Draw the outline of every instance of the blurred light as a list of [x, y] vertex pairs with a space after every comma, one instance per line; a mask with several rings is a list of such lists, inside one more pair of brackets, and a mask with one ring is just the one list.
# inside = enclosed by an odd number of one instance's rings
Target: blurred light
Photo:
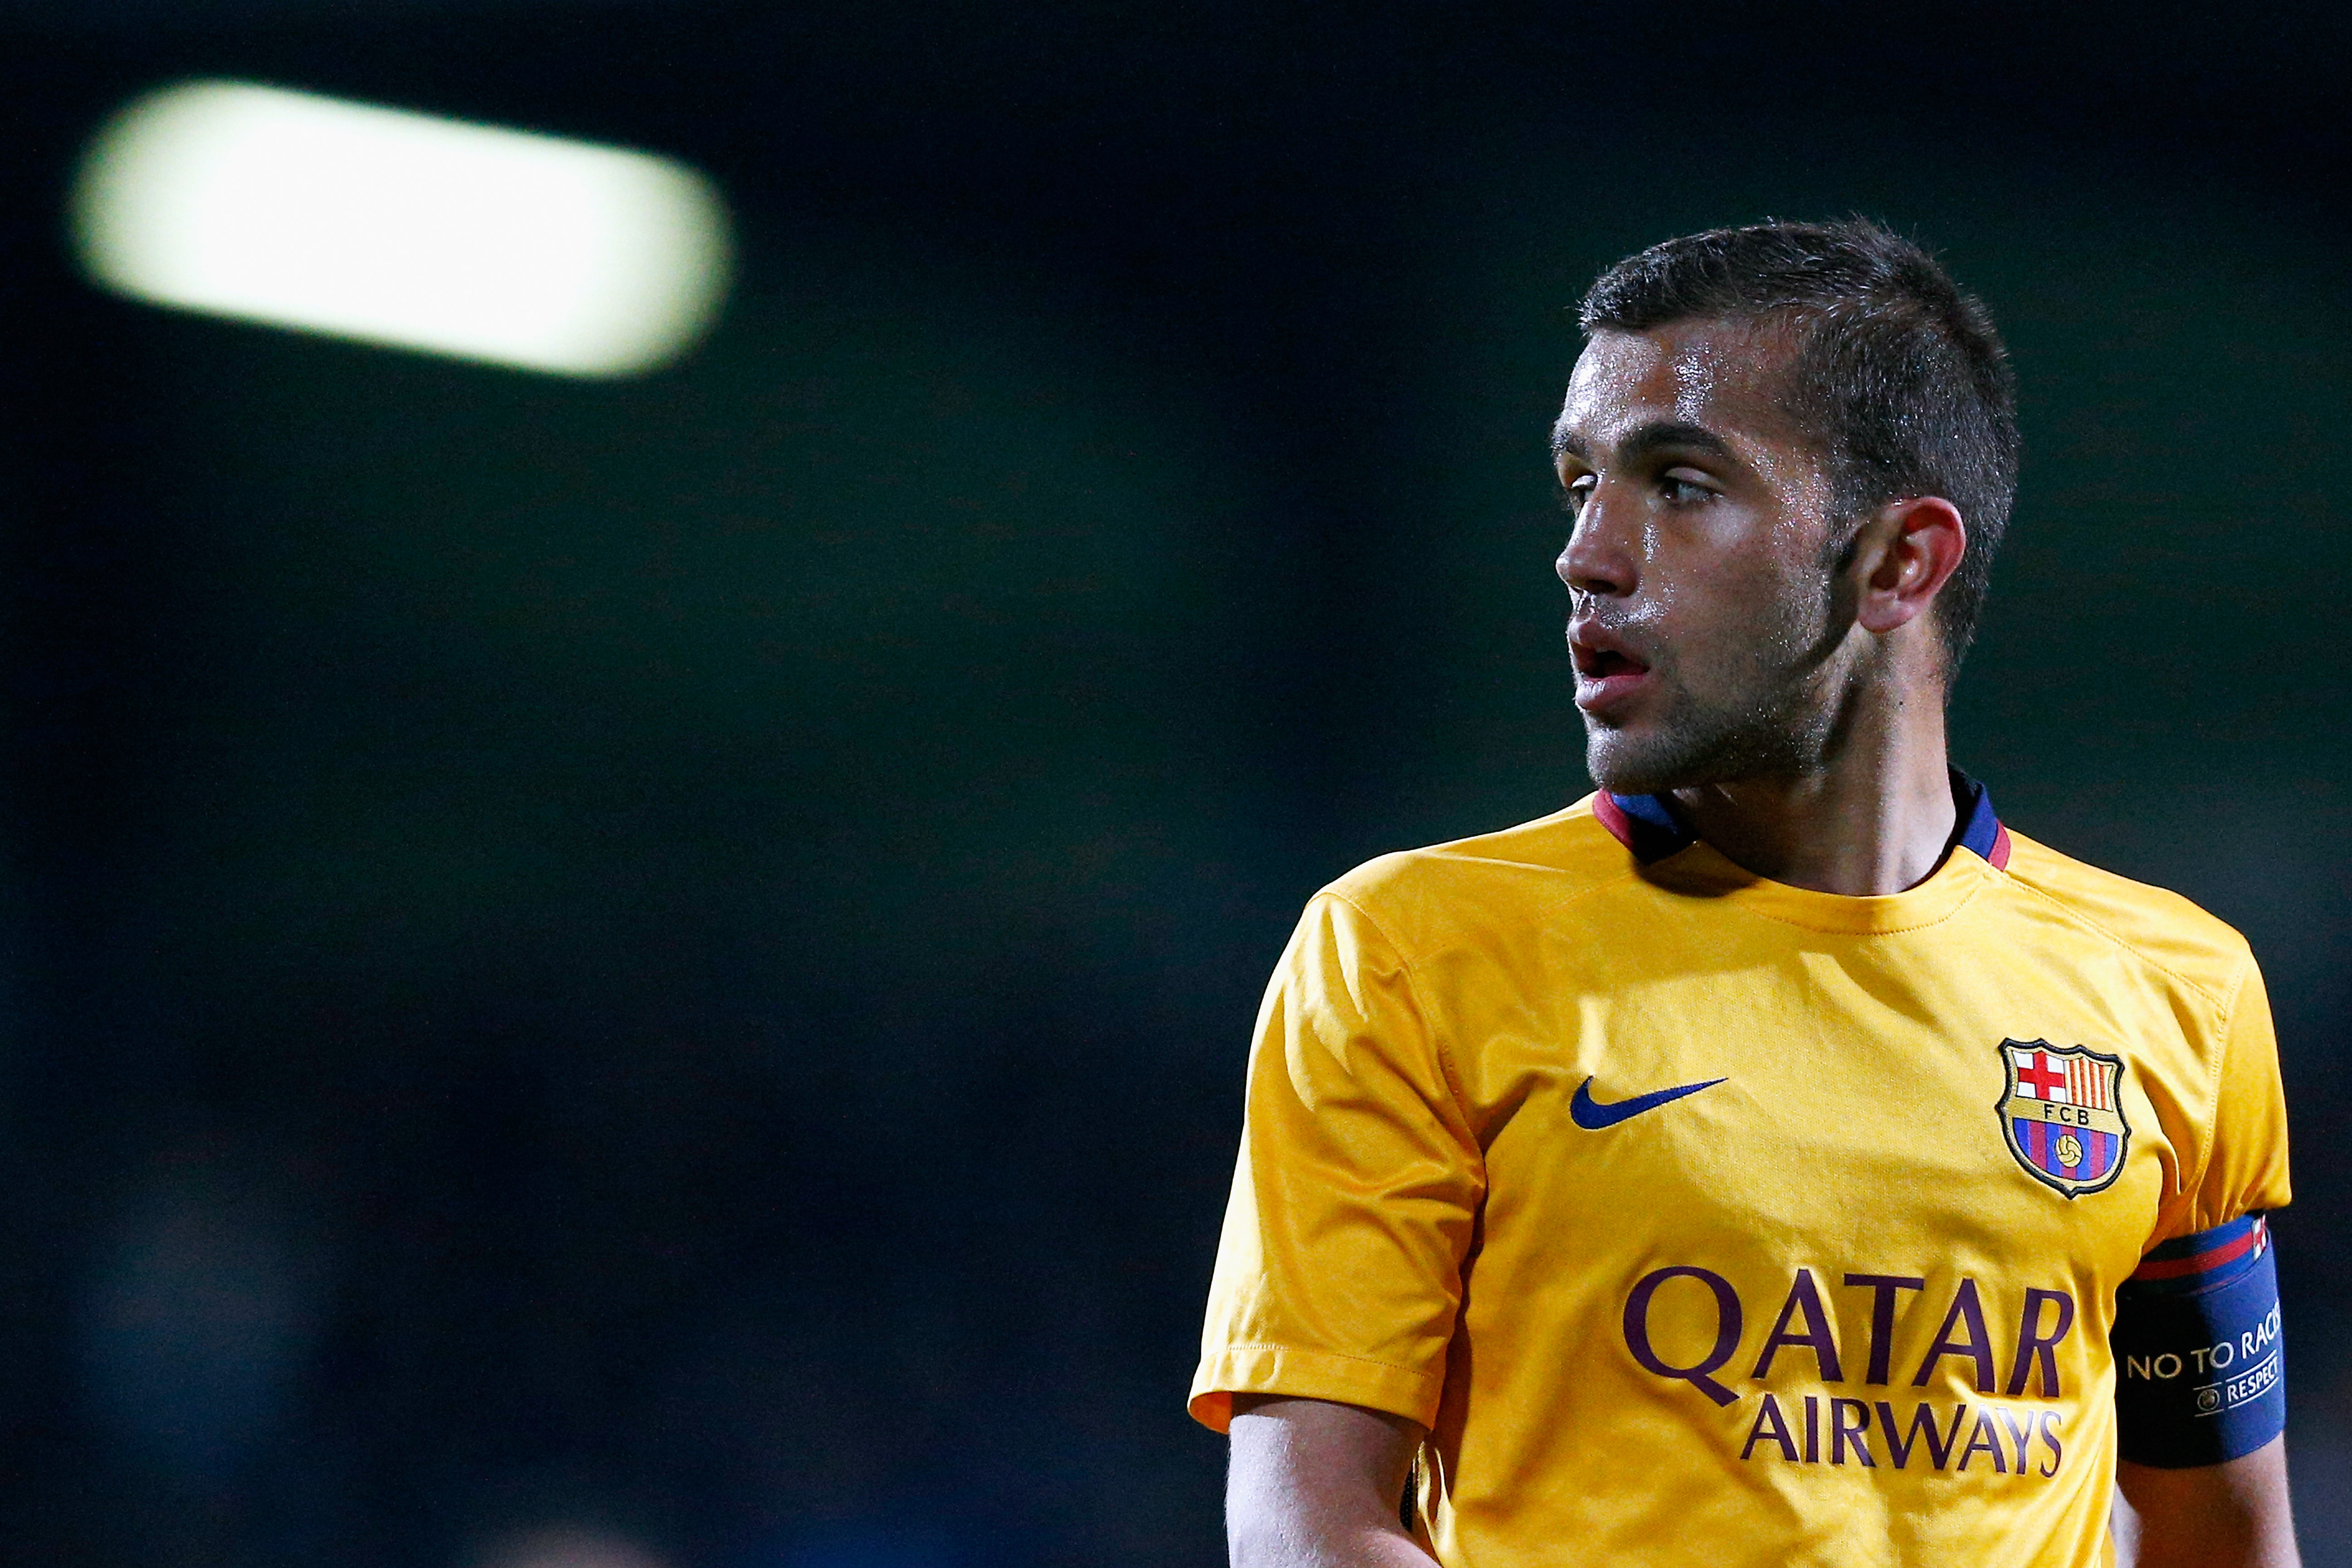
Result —
[[667, 1568], [666, 1562], [628, 1539], [599, 1530], [572, 1527], [555, 1527], [507, 1537], [476, 1557], [481, 1568]]
[[161, 89], [132, 102], [100, 132], [84, 156], [71, 202], [74, 236], [83, 266], [102, 285], [153, 303], [558, 374], [607, 377], [648, 370], [681, 353], [709, 327], [725, 289], [729, 249], [724, 209], [713, 187], [691, 170], [654, 156], [249, 85], [200, 81]]

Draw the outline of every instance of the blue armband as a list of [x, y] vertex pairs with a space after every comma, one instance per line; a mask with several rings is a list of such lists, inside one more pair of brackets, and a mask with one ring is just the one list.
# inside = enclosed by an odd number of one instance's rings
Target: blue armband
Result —
[[2262, 1215], [2254, 1215], [2157, 1247], [2118, 1291], [2111, 1342], [2117, 1371], [2116, 1397], [2121, 1458], [2167, 1469], [2207, 1466], [2240, 1458], [2265, 1445], [2284, 1430], [2285, 1407], [2279, 1296], [2267, 1225]]

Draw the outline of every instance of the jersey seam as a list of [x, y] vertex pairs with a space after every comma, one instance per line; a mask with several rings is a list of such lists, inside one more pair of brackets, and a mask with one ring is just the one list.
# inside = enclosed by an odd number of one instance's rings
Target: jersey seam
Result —
[[2010, 874], [2009, 880], [2021, 890], [2050, 905], [2062, 918], [2105, 939], [2146, 965], [2196, 993], [2209, 1006], [2221, 1008], [2225, 1023], [2230, 1005], [2205, 983], [2174, 969], [2102, 923], [2076, 910], [2053, 895]]
[[1294, 1352], [1329, 1357], [1402, 1373], [1420, 1382], [1427, 1382], [1432, 1374], [1415, 1370], [1409, 1366], [1342, 1352], [1301, 1344], [1251, 1340], [1227, 1342], [1223, 1348], [1226, 1352], [1246, 1350], [1262, 1350]]
[[2255, 963], [2250, 951], [2238, 970], [2237, 977], [2222, 1007], [2220, 1021], [2219, 1049], [2215, 1051], [2208, 1079], [2208, 1097], [2204, 1123], [2209, 1130], [2195, 1180], [2186, 1189], [2189, 1212], [2185, 1218], [2194, 1221], [2197, 1198], [2202, 1191], [2220, 1142], [2213, 1126], [2218, 1116], [2221, 1079], [2234, 1047], [2233, 1028], [2235, 1008], [2243, 994], [2245, 983]]
[[[1387, 942], [1409, 973], [1417, 966], [1413, 958], [1383, 923], [1351, 893], [1341, 890], [1338, 881], [1321, 888], [1318, 892], [1348, 905], [1364, 919]], [[1640, 865], [1608, 874], [1606, 878], [1565, 897], [1549, 908], [1554, 914], [1633, 882], [1644, 880]], [[1603, 834], [1607, 831], [1588, 812], [1585, 818]], [[1448, 846], [1439, 846], [1425, 853], [1435, 855], [1448, 853]], [[1572, 812], [1574, 805], [1563, 810]]]
[[1822, 934], [1866, 937], [1903, 934], [1932, 928], [1957, 917], [1968, 909], [1985, 889], [1980, 884], [1971, 889], [1952, 907], [1933, 917], [1905, 925], [1870, 928], [1857, 931], [1847, 925], [1823, 925], [1760, 910], [1743, 909], [1742, 912], [1778, 923]]
[[1474, 1122], [1468, 1108], [1468, 1099], [1454, 1061], [1435, 1022], [1435, 1016], [1427, 1005], [1412, 961], [1397, 940], [1375, 916], [1349, 895], [1326, 889], [1328, 895], [1355, 911], [1381, 938], [1396, 956], [1413, 1005], [1428, 1026], [1431, 1046], [1463, 1129], [1472, 1133], [1473, 1147], [1476, 1143]]

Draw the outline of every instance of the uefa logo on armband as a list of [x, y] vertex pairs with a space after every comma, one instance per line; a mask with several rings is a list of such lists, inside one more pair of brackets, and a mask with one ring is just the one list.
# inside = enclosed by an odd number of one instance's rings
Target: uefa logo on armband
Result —
[[2080, 1047], [2055, 1048], [2043, 1040], [2004, 1039], [1999, 1048], [2006, 1077], [2004, 1091], [1996, 1107], [2006, 1145], [2029, 1174], [2070, 1198], [2103, 1189], [2114, 1182], [2122, 1170], [2131, 1131], [2122, 1113], [2123, 1060]]

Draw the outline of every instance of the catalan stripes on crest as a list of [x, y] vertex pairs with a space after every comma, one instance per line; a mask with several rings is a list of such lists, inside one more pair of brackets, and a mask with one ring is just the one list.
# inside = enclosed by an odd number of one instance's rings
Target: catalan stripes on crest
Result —
[[2070, 1198], [2109, 1186], [2122, 1172], [2131, 1131], [2121, 1110], [2122, 1058], [2080, 1047], [2054, 1047], [2042, 1040], [2004, 1039], [2000, 1047], [2006, 1085], [1997, 1108], [2006, 1145], [2029, 1174]]
[[2106, 1064], [2078, 1057], [2066, 1058], [2068, 1100], [2074, 1105], [2104, 1110], [2114, 1110], [2113, 1100], [2108, 1089]]

